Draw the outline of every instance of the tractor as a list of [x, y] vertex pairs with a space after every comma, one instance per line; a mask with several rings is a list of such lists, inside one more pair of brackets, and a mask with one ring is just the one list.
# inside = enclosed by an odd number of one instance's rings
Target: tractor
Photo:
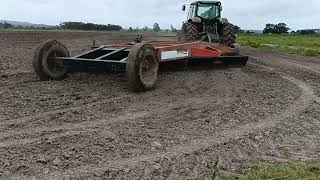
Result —
[[[236, 46], [235, 42], [236, 38], [236, 32], [234, 26], [230, 23], [229, 23], [227, 19], [221, 17], [222, 7], [221, 2], [217, 1], [196, 1], [191, 3], [188, 15], [187, 21], [183, 23], [183, 24], [180, 36], [182, 37], [178, 38], [187, 41], [204, 41], [212, 43], [219, 43], [226, 46], [232, 47]], [[186, 9], [186, 5], [183, 5], [182, 10], [185, 11]]]

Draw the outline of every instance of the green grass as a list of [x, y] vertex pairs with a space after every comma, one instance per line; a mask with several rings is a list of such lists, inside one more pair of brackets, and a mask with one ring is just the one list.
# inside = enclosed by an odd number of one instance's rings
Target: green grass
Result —
[[319, 180], [320, 178], [320, 165], [304, 165], [300, 164], [278, 165], [264, 165], [260, 164], [255, 166], [254, 166], [251, 171], [247, 174], [246, 179], [251, 180], [257, 180], [261, 179], [261, 180], [265, 179], [274, 180], [278, 179], [289, 180], [293, 179], [300, 180], [298, 179]]
[[[245, 180], [319, 180], [320, 178], [320, 164], [305, 165], [303, 164], [288, 164], [284, 165], [284, 164], [275, 165], [257, 164], [247, 173], [244, 177]], [[236, 178], [237, 177], [224, 175], [219, 169], [217, 174], [216, 172], [218, 178], [224, 180], [235, 180]]]
[[240, 45], [245, 46], [249, 46], [255, 48], [267, 49], [295, 54], [298, 54], [308, 56], [320, 56], [320, 36], [310, 35], [275, 35], [255, 34], [239, 34], [237, 40]]

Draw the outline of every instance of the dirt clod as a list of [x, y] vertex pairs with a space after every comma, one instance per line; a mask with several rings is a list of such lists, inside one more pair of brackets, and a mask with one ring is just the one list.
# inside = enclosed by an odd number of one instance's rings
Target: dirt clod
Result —
[[61, 160], [57, 157], [58, 158], [55, 158], [52, 162], [53, 165], [55, 166], [59, 166], [61, 164]]
[[161, 149], [162, 147], [161, 143], [155, 141], [151, 143], [151, 146], [157, 148], [157, 149]]
[[47, 157], [42, 156], [38, 156], [40, 157], [37, 159], [37, 162], [45, 164], [49, 161], [45, 158]]

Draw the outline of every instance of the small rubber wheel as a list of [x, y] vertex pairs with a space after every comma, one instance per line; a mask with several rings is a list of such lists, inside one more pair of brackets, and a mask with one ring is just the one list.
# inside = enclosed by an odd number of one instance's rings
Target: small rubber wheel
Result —
[[159, 68], [159, 58], [155, 49], [152, 45], [145, 43], [139, 43], [134, 46], [131, 50], [128, 56], [127, 67], [127, 74], [129, 82], [129, 85], [132, 91], [137, 92], [141, 92], [153, 89], [157, 81], [158, 72]]
[[55, 59], [55, 57], [70, 57], [70, 55], [66, 47], [61, 43], [55, 40], [49, 40], [45, 42], [38, 46], [34, 53], [33, 62], [33, 66], [34, 70], [41, 80], [44, 81], [52, 79], [53, 80], [61, 80], [65, 78], [67, 73], [67, 68], [63, 65], [62, 60]]

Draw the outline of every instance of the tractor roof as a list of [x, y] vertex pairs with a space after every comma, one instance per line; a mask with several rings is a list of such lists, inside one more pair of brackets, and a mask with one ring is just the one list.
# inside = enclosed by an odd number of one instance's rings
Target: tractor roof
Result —
[[205, 3], [212, 4], [216, 4], [220, 3], [221, 5], [221, 2], [219, 1], [203, 1], [199, 0], [201, 1], [196, 1], [190, 4], [193, 5], [199, 3]]

